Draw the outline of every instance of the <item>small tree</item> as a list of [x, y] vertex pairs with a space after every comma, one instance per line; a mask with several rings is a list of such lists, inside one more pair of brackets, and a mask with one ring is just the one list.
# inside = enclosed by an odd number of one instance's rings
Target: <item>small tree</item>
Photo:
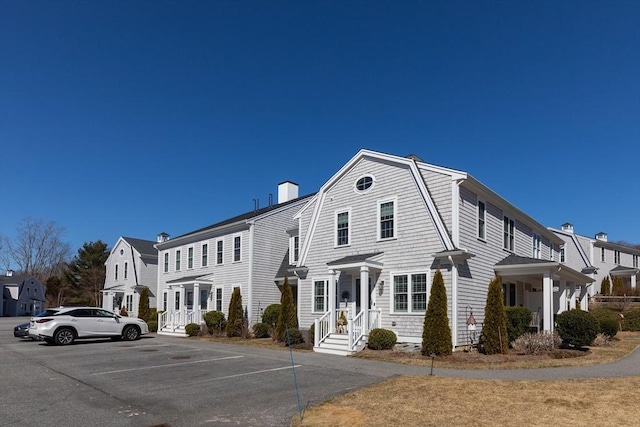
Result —
[[276, 327], [276, 340], [282, 342], [286, 341], [286, 329], [292, 330], [293, 329], [298, 329], [298, 323], [296, 307], [293, 300], [293, 293], [288, 281], [288, 278], [285, 276], [281, 294], [280, 311]]
[[138, 311], [138, 318], [146, 321], [155, 320], [150, 318], [151, 311], [149, 305], [149, 289], [145, 286], [142, 290], [140, 294], [139, 306]]
[[613, 282], [611, 288], [611, 294], [616, 296], [620, 296], [624, 295], [625, 291], [625, 286], [624, 282], [622, 278], [618, 276], [613, 277]]
[[452, 352], [452, 340], [447, 311], [447, 298], [445, 284], [439, 268], [435, 274], [432, 282], [432, 286], [427, 309], [425, 314], [422, 339], [422, 355], [427, 356], [431, 354], [442, 355], [450, 355]]
[[242, 305], [242, 298], [240, 288], [236, 287], [233, 291], [229, 306], [229, 311], [228, 320], [226, 326], [226, 333], [227, 337], [238, 337], [242, 336], [243, 332], [244, 311]]
[[496, 354], [500, 353], [505, 354], [508, 352], [508, 337], [506, 315], [504, 307], [501, 279], [497, 275], [490, 283], [487, 296], [484, 321], [480, 343], [486, 354]]
[[604, 295], [609, 295], [611, 291], [611, 286], [609, 278], [608, 277], [604, 277], [601, 282], [601, 294]]

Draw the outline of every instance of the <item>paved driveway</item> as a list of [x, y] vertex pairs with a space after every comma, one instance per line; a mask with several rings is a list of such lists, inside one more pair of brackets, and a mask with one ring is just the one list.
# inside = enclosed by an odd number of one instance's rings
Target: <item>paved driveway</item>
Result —
[[[59, 347], [12, 338], [12, 329], [21, 319], [0, 318], [0, 426], [16, 425], [25, 426], [147, 426], [164, 423], [174, 426], [286, 426], [298, 410], [298, 394], [302, 407], [397, 375], [429, 373], [427, 368], [310, 353], [293, 353], [293, 364], [289, 352], [234, 345], [220, 344], [153, 335], [134, 342], [80, 341], [73, 346]], [[580, 368], [557, 368], [533, 370], [471, 371], [436, 369], [434, 375], [476, 378], [516, 379], [548, 379], [640, 375], [640, 350], [636, 350], [631, 356], [611, 364]], [[297, 379], [299, 395], [294, 384], [294, 372]]]

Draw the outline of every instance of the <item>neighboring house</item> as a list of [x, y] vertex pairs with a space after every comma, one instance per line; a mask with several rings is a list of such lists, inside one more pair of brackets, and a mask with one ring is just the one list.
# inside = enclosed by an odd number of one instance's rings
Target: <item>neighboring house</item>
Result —
[[14, 275], [12, 270], [8, 270], [5, 276], [0, 276], [0, 294], [1, 298], [0, 309], [0, 317], [32, 316], [43, 311], [46, 299], [44, 286], [39, 280], [32, 276], [28, 275]]
[[[140, 297], [140, 293], [145, 286], [149, 289], [149, 307], [156, 307], [156, 299], [155, 294], [157, 287], [158, 255], [154, 245], [158, 242], [127, 237], [120, 237], [112, 249], [105, 263], [106, 268], [105, 285], [104, 283], [102, 308], [119, 312], [122, 307], [126, 307], [129, 316], [137, 317]], [[166, 239], [167, 235], [161, 232], [158, 236], [158, 241]]]
[[606, 234], [601, 232], [597, 234], [592, 238], [575, 234], [573, 224], [565, 222], [560, 229], [548, 228], [566, 242], [561, 249], [561, 256], [560, 261], [573, 268], [590, 275], [595, 281], [589, 289], [589, 297], [601, 292], [601, 281], [607, 276], [612, 283], [614, 277], [621, 277], [626, 287], [635, 289], [640, 279], [640, 250], [635, 248], [608, 242]]
[[[301, 330], [315, 324], [315, 350], [347, 354], [363, 348], [370, 328], [381, 327], [394, 331], [402, 342], [421, 342], [424, 317], [434, 272], [439, 268], [444, 276], [448, 300], [448, 311], [454, 347], [466, 345], [472, 337], [467, 326], [468, 317], [483, 322], [488, 285], [497, 273], [502, 279], [506, 306], [526, 306], [535, 313], [543, 330], [552, 332], [554, 316], [583, 300], [592, 278], [559, 262], [559, 250], [564, 241], [525, 213], [465, 172], [428, 164], [415, 156], [399, 157], [362, 149], [320, 188], [319, 192], [296, 214], [297, 226], [287, 229], [293, 238], [297, 236], [299, 254], [282, 263], [276, 278], [279, 282], [286, 272], [297, 286], [297, 305]], [[335, 335], [337, 318], [342, 310], [349, 316], [348, 334]]]
[[311, 196], [298, 197], [298, 185], [289, 181], [278, 185], [278, 203], [237, 216], [157, 244], [159, 261], [157, 293], [159, 314], [158, 334], [185, 335], [185, 324], [200, 323], [205, 312], [213, 310], [222, 311], [228, 318], [228, 308], [232, 292], [236, 287], [240, 287], [244, 309], [251, 324], [261, 321], [261, 312], [270, 304], [280, 302], [280, 292], [273, 279], [288, 248], [289, 240], [285, 231], [295, 224], [293, 216]]

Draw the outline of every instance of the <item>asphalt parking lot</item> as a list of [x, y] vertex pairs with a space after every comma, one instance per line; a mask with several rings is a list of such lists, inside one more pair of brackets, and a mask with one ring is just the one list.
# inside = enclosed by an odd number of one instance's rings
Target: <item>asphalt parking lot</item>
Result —
[[[268, 350], [245, 346], [220, 344], [151, 334], [133, 342], [112, 342], [108, 340], [77, 341], [75, 345], [60, 347], [13, 337], [13, 326], [25, 320], [0, 317], [0, 426], [18, 425], [23, 426], [151, 426], [165, 423], [171, 426], [272, 426], [289, 425], [291, 417], [298, 415], [298, 396], [302, 407], [396, 375], [398, 369], [385, 369], [385, 364], [326, 355], [294, 352], [293, 361], [288, 351]], [[407, 368], [409, 373], [419, 373], [415, 368]]]

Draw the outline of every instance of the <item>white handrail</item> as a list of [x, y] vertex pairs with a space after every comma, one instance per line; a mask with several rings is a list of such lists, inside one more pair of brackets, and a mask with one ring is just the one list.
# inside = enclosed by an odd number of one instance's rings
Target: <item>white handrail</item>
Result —
[[369, 312], [369, 327], [367, 332], [371, 331], [371, 329], [378, 328], [382, 327], [381, 326], [381, 310], [377, 309], [370, 309]]
[[319, 346], [320, 342], [324, 341], [331, 332], [330, 317], [332, 311], [327, 311], [319, 318], [315, 319], [314, 334], [314, 345], [315, 347]]
[[349, 337], [349, 348], [352, 352], [356, 345], [364, 335], [363, 320], [363, 316], [364, 310], [362, 310], [350, 321], [348, 325]]

